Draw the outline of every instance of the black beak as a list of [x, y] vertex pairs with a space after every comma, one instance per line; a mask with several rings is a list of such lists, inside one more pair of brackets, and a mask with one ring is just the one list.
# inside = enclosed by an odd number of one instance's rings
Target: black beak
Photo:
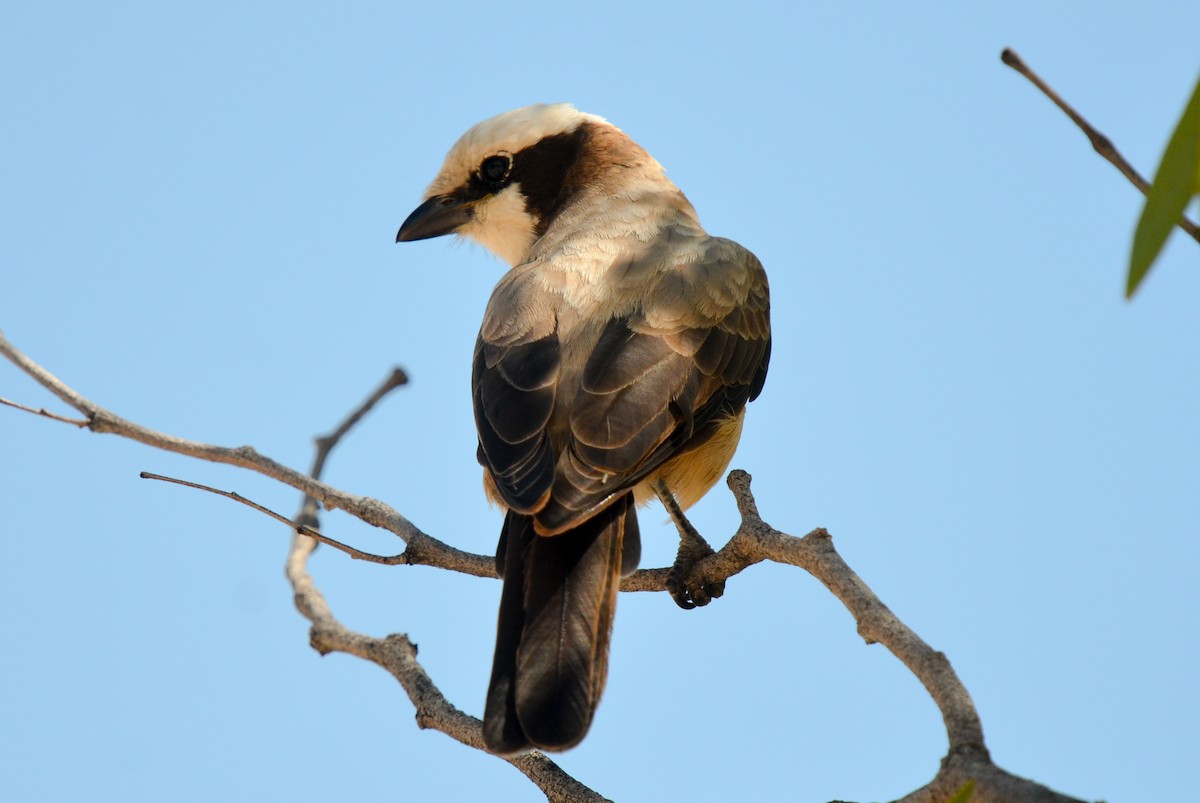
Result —
[[414, 210], [403, 223], [396, 236], [396, 242], [405, 242], [432, 238], [452, 233], [473, 218], [472, 205], [454, 197], [444, 195], [431, 197]]

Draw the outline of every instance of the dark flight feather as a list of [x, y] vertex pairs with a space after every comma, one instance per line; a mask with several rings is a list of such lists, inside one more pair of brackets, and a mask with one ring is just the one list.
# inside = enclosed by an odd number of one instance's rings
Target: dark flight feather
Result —
[[529, 517], [509, 511], [502, 536], [504, 579], [492, 676], [485, 708], [484, 733], [489, 749], [506, 755], [532, 747], [554, 750], [572, 747], [586, 734], [605, 683], [609, 643], [621, 571], [631, 555], [634, 566], [640, 541], [630, 493], [564, 537], [537, 537]]

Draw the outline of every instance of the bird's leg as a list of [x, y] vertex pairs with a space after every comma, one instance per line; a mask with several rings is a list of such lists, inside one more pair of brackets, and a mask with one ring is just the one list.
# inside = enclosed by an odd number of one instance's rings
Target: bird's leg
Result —
[[676, 559], [666, 582], [667, 589], [677, 604], [684, 609], [707, 605], [710, 601], [723, 595], [725, 581], [706, 582], [704, 577], [692, 577], [695, 565], [702, 559], [714, 554], [714, 550], [690, 523], [670, 490], [661, 478], [654, 483], [654, 489], [679, 531], [680, 541]]

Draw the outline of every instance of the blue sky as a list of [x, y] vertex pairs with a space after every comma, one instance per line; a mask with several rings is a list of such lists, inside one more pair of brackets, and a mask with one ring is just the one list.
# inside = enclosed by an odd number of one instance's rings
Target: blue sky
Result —
[[[827, 526], [845, 558], [895, 612], [952, 662], [977, 703], [993, 757], [1005, 768], [1086, 800], [1179, 800], [1194, 790], [1200, 590], [1198, 246], [1177, 233], [1135, 302], [1121, 300], [1139, 197], [1055, 108], [997, 58], [1012, 46], [1148, 173], [1197, 79], [1200, 5], [1183, 3], [794, 4], [486, 4], [25, 4], [6, 9], [0, 29], [0, 89], [6, 119], [0, 169], [0, 328], [18, 346], [94, 401], [151, 428], [228, 446], [248, 444], [294, 467], [309, 465], [311, 437], [327, 430], [397, 363], [413, 377], [336, 452], [326, 476], [335, 486], [388, 501], [426, 530], [465, 550], [491, 552], [500, 523], [481, 495], [468, 390], [470, 349], [499, 264], [479, 248], [438, 240], [397, 247], [392, 238], [458, 135], [477, 120], [531, 102], [566, 100], [613, 121], [656, 155], [711, 229], [756, 251], [771, 275], [775, 342], [768, 387], [751, 409], [735, 465], [751, 471], [763, 516], [787, 532]], [[221, 499], [137, 479], [142, 469], [230, 488], [290, 515], [298, 495], [254, 476], [0, 409], [0, 487], [5, 488], [0, 604], [8, 612], [0, 677], [0, 797], [13, 800], [540, 799], [507, 764], [415, 727], [410, 702], [381, 669], [346, 656], [317, 657], [281, 573], [288, 533], [260, 515]], [[939, 715], [917, 681], [880, 647], [863, 645], [847, 612], [813, 579], [795, 568], [758, 566], [731, 580], [725, 597], [707, 609], [683, 613], [664, 595], [623, 595], [617, 617], [608, 690], [589, 738], [559, 763], [611, 799], [894, 799], [929, 780], [946, 746]], [[374, 635], [406, 631], [448, 698], [478, 716], [488, 675], [499, 583], [423, 569], [371, 567], [323, 549], [312, 562], [316, 578], [345, 624]], [[693, 521], [715, 542], [733, 533], [735, 506], [720, 485], [694, 510]], [[644, 566], [669, 563], [675, 538], [660, 509], [643, 513]], [[399, 552], [395, 539], [334, 513], [323, 529], [368, 551]], [[63, 409], [7, 363], [0, 366], [0, 396]]]

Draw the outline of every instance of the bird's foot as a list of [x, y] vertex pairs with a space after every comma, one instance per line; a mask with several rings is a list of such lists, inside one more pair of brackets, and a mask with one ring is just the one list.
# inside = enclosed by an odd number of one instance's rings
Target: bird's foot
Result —
[[725, 579], [710, 580], [703, 571], [697, 571], [697, 564], [716, 552], [691, 524], [664, 481], [660, 479], [655, 485], [655, 490], [675, 524], [680, 535], [680, 542], [676, 559], [666, 580], [665, 587], [680, 608], [689, 609], [705, 605], [724, 594]]
[[712, 580], [708, 578], [705, 572], [697, 570], [697, 563], [716, 553], [703, 537], [684, 519], [687, 531], [682, 534], [676, 559], [666, 581], [666, 588], [680, 608], [689, 609], [707, 605], [710, 601], [723, 595], [725, 588], [725, 579]]

